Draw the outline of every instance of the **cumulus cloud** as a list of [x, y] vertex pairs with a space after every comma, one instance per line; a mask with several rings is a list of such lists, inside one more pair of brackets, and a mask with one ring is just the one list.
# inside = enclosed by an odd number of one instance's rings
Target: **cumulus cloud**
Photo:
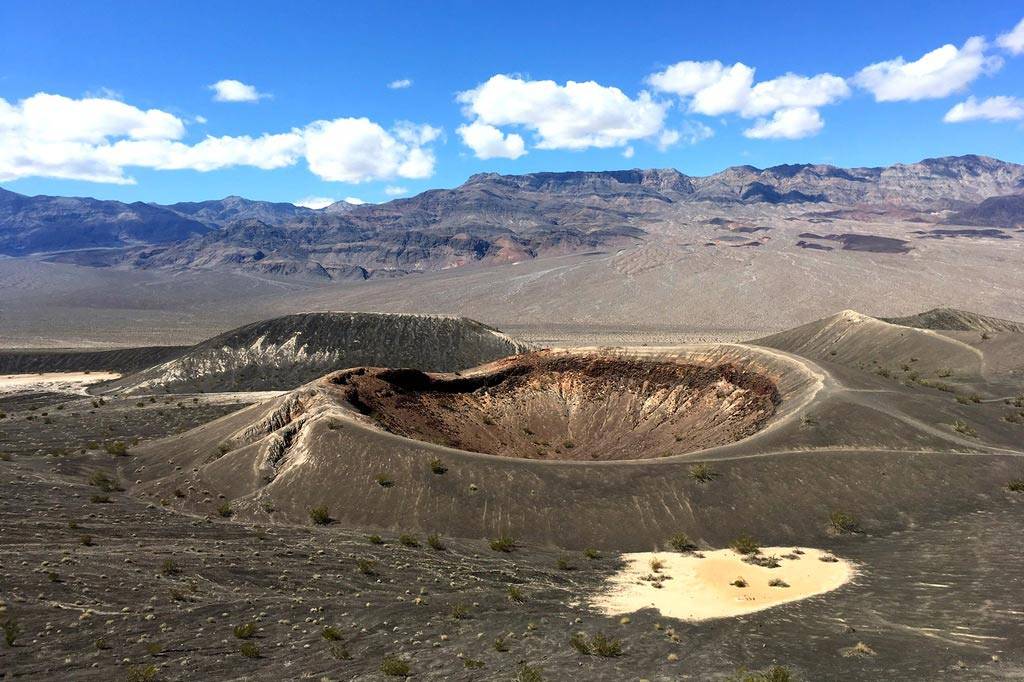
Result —
[[873, 64], [859, 71], [853, 78], [855, 84], [871, 92], [878, 102], [904, 101], [943, 98], [963, 89], [981, 75], [995, 73], [1003, 64], [1001, 57], [986, 55], [987, 44], [983, 37], [977, 36], [968, 39], [961, 48], [948, 44], [931, 51], [911, 63], [901, 57]]
[[336, 199], [328, 197], [308, 196], [292, 202], [295, 206], [313, 209], [322, 209], [336, 202]]
[[221, 102], [254, 102], [271, 96], [268, 94], [258, 92], [255, 86], [247, 84], [237, 80], [231, 79], [224, 79], [207, 87], [214, 91], [214, 100]]
[[1007, 33], [1000, 35], [997, 39], [997, 44], [1004, 49], [1014, 55], [1024, 54], [1024, 18], [1012, 30]]
[[384, 193], [388, 196], [399, 196], [404, 195], [408, 193], [408, 189], [404, 187], [400, 186], [388, 186], [384, 188]]
[[943, 120], [948, 123], [954, 123], [978, 120], [999, 121], [1019, 120], [1024, 119], [1024, 100], [1015, 97], [1003, 96], [996, 96], [980, 101], [972, 96], [954, 106], [945, 114]]
[[825, 126], [819, 112], [815, 109], [807, 107], [794, 107], [776, 111], [770, 119], [764, 118], [758, 120], [754, 125], [743, 132], [744, 136], [755, 139], [799, 139], [817, 134]]
[[[764, 117], [775, 114], [771, 120], [761, 120], [751, 129], [756, 137], [790, 137], [799, 130], [805, 130], [807, 135], [816, 133], [823, 124], [816, 109], [836, 102], [849, 96], [851, 90], [843, 78], [826, 73], [809, 77], [791, 73], [755, 83], [755, 69], [740, 62], [728, 66], [716, 60], [702, 62], [688, 61], [680, 62], [649, 76], [646, 81], [658, 91], [676, 95], [683, 99], [690, 112], [710, 116], [734, 113], [746, 118]], [[813, 117], [817, 122], [817, 126], [793, 126], [786, 123], [800, 119], [808, 123]], [[788, 135], [762, 135], [762, 131], [786, 130]], [[776, 118], [783, 122], [775, 123]]]
[[592, 81], [584, 82], [569, 81], [562, 85], [550, 80], [537, 81], [504, 75], [496, 75], [473, 89], [460, 93], [457, 100], [464, 105], [464, 114], [473, 120], [459, 132], [464, 141], [476, 140], [486, 152], [503, 152], [508, 159], [512, 153], [518, 154], [522, 137], [502, 131], [502, 126], [516, 126], [534, 133], [537, 148], [576, 150], [591, 148], [623, 147], [636, 140], [654, 137], [662, 131], [668, 103], [654, 101], [649, 92], [642, 92], [635, 98], [628, 97], [619, 88], [602, 85]]
[[497, 127], [476, 121], [472, 123], [460, 126], [456, 131], [461, 138], [464, 144], [472, 149], [477, 158], [482, 159], [502, 158], [513, 159], [518, 158], [526, 153], [524, 139], [516, 133], [505, 134]]
[[390, 82], [387, 86], [390, 89], [405, 89], [411, 87], [413, 83], [412, 79], [405, 78], [396, 80]]
[[316, 121], [304, 127], [280, 133], [267, 133], [257, 136], [208, 136], [194, 144], [185, 142], [186, 123], [174, 115], [157, 109], [143, 110], [116, 100], [93, 98], [74, 99], [42, 92], [14, 104], [0, 98], [0, 180], [6, 181], [29, 176], [48, 177], [123, 184], [134, 182], [125, 169], [135, 167], [169, 170], [185, 169], [208, 171], [234, 166], [247, 166], [270, 169], [292, 166], [304, 158], [312, 172], [326, 180], [355, 183], [399, 177], [424, 178], [433, 174], [435, 159], [430, 145], [440, 137], [440, 128], [403, 122], [389, 129], [365, 118], [342, 118]]

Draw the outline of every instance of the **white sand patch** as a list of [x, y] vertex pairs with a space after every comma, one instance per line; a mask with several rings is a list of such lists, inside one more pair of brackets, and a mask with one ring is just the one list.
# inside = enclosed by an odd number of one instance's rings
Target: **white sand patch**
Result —
[[[851, 564], [824, 551], [808, 548], [768, 547], [761, 550], [761, 557], [777, 556], [780, 567], [768, 568], [744, 562], [743, 556], [730, 549], [702, 552], [702, 556], [669, 552], [657, 553], [633, 553], [622, 555], [628, 566], [609, 579], [605, 590], [590, 600], [591, 606], [608, 615], [624, 614], [655, 607], [663, 616], [692, 621], [738, 616], [834, 590], [849, 581], [855, 573]], [[652, 570], [652, 559], [664, 564], [656, 571]], [[772, 580], [780, 580], [789, 586], [771, 586]], [[741, 578], [747, 587], [739, 587], [731, 584]], [[821, 557], [834, 557], [837, 561], [822, 561]]]
[[0, 375], [0, 394], [12, 394], [47, 391], [85, 394], [85, 389], [88, 385], [120, 378], [120, 374], [111, 372], [98, 371], [94, 372], [60, 372], [29, 374]]

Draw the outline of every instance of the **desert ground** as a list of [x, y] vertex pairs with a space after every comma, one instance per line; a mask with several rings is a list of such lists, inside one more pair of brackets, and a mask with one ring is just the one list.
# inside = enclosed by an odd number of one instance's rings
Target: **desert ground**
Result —
[[[294, 315], [219, 333], [214, 344], [182, 335], [159, 349], [5, 351], [0, 409], [0, 593], [9, 644], [0, 649], [0, 667], [9, 679], [274, 679], [625, 680], [1014, 679], [1024, 675], [1024, 555], [1018, 539], [1024, 526], [1024, 335], [1015, 324], [970, 313], [939, 312], [892, 323], [847, 309], [786, 330], [738, 342], [730, 337], [680, 343], [685, 331], [650, 332], [649, 345], [614, 344], [611, 328], [577, 336], [555, 327], [527, 342], [462, 318], [342, 313]], [[309, 373], [309, 362], [351, 363], [368, 366]], [[415, 337], [420, 358], [407, 356], [410, 345], [384, 342]]]

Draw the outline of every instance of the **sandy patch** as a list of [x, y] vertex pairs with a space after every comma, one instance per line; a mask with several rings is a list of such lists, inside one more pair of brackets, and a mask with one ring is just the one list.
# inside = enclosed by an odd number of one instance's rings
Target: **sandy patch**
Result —
[[85, 393], [85, 387], [92, 384], [120, 378], [121, 374], [115, 373], [98, 371], [96, 372], [62, 372], [26, 374], [0, 375], [0, 394], [7, 393], [21, 393], [43, 391], [78, 393]]
[[[591, 600], [592, 607], [609, 615], [629, 613], [652, 607], [667, 617], [696, 621], [742, 615], [834, 590], [849, 581], [855, 573], [850, 563], [817, 549], [785, 547], [768, 547], [761, 550], [761, 557], [776, 557], [780, 565], [774, 569], [743, 562], [743, 556], [730, 549], [710, 551], [694, 554], [664, 553], [634, 553], [622, 555], [628, 566], [609, 579], [607, 588]], [[656, 571], [652, 570], [652, 559], [664, 564]], [[746, 583], [745, 587], [733, 585], [739, 578]], [[822, 561], [821, 557], [833, 557], [836, 561]], [[786, 585], [771, 585], [771, 581], [782, 581]]]

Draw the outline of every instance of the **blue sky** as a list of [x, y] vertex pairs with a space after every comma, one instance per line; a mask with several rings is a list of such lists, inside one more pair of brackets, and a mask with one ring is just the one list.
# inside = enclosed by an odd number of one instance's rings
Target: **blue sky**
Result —
[[[231, 194], [276, 201], [353, 197], [376, 202], [434, 187], [454, 187], [473, 173], [663, 167], [704, 175], [732, 165], [822, 162], [847, 166], [916, 161], [927, 156], [978, 153], [1024, 163], [1024, 25], [1024, 6], [1012, 2], [788, 3], [679, 3], [437, 2], [322, 3], [114, 2], [95, 3], [6, 0], [0, 10], [0, 185], [12, 191], [164, 202], [215, 198]], [[943, 120], [956, 105], [966, 102], [952, 123]], [[412, 81], [408, 87], [387, 87], [400, 79]], [[927, 63], [913, 63], [936, 50]]]

